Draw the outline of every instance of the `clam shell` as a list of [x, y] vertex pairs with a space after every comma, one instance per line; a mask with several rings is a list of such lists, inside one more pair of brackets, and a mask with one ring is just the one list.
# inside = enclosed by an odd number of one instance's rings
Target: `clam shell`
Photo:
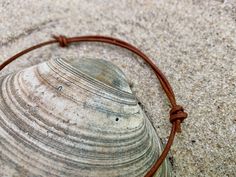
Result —
[[[67, 177], [71, 176], [86, 177], [143, 177], [145, 174], [153, 165], [158, 158], [162, 150], [161, 142], [149, 120], [140, 107], [137, 102], [122, 71], [110, 62], [99, 59], [82, 59], [73, 62], [69, 62], [61, 58], [57, 58], [32, 67], [16, 73], [5, 76], [0, 78], [0, 164], [3, 171], [1, 176], [50, 176]], [[165, 177], [171, 176], [169, 163], [166, 160], [154, 177], [160, 176]]]

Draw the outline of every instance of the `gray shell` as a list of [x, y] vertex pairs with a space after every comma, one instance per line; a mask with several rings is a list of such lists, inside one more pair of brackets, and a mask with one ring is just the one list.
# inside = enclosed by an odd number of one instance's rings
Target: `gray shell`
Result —
[[[0, 79], [0, 164], [2, 169], [8, 169], [2, 173], [11, 176], [26, 176], [75, 177], [143, 177], [158, 158], [162, 150], [162, 145], [154, 129], [146, 116], [138, 104], [130, 88], [124, 75], [121, 70], [108, 61], [96, 59], [81, 59], [76, 62], [68, 62], [59, 58], [35, 66], [16, 73], [5, 76]], [[166, 160], [155, 176], [167, 177], [171, 176], [169, 163]]]

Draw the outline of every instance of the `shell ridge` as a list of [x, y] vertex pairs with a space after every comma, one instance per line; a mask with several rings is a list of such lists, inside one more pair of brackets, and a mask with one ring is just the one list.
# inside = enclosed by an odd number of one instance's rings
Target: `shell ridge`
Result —
[[134, 99], [134, 97], [131, 93], [116, 89], [115, 89], [112, 87], [98, 80], [96, 80], [90, 76], [75, 68], [63, 60], [59, 58], [56, 59], [50, 62], [53, 63], [53, 61], [56, 65], [60, 65], [63, 69], [70, 71], [75, 74], [78, 74], [81, 78], [85, 79], [90, 82], [94, 82], [92, 83], [97, 84], [105, 89], [109, 88], [109, 90], [114, 91], [112, 92], [116, 93], [118, 92], [120, 96], [124, 95], [125, 99], [127, 97], [133, 99]]
[[[111, 100], [114, 101], [122, 103], [125, 103], [129, 105], [130, 104], [132, 105], [137, 104], [135, 99], [131, 98], [133, 99], [130, 101], [119, 98], [119, 100], [117, 96], [113, 97], [115, 98], [110, 98], [111, 96], [111, 94], [108, 94], [104, 92], [101, 92], [101, 88], [100, 91], [98, 90], [96, 90], [92, 92], [91, 90], [85, 89], [87, 87], [82, 87], [79, 85], [73, 82], [70, 82], [73, 84], [84, 89], [85, 90], [95, 94], [97, 94], [100, 96]], [[65, 78], [65, 77], [55, 70], [55, 68], [51, 68], [56, 74], [60, 75], [60, 77], [64, 78], [65, 80], [69, 80]], [[72, 79], [77, 82], [77, 81], [72, 78], [69, 79]], [[107, 95], [109, 95], [105, 97], [104, 94]], [[50, 64], [49, 67], [51, 67]], [[85, 86], [87, 86], [86, 84]], [[91, 86], [90, 88], [92, 88]], [[100, 94], [98, 94], [99, 92]]]

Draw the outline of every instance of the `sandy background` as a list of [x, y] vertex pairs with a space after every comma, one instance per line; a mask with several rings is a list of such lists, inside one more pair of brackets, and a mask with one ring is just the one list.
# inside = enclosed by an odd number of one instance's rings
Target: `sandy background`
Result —
[[[70, 36], [92, 34], [99, 34], [117, 37], [127, 41], [137, 46], [153, 59], [166, 75], [170, 81], [176, 93], [178, 102], [185, 107], [190, 116], [183, 126], [183, 133], [176, 138], [171, 154], [174, 172], [174, 176], [181, 177], [236, 177], [236, 171], [236, 0], [191, 1], [183, 0], [145, 0], [140, 1], [124, 0], [117, 1], [101, 0], [89, 0], [85, 1], [67, 0], [54, 1], [44, 0], [37, 1], [29, 0], [19, 0], [15, 1], [5, 0], [0, 0], [0, 61], [27, 47], [50, 38], [52, 34], [62, 34]], [[58, 56], [75, 59], [82, 56], [89, 57], [103, 58], [111, 61], [120, 67], [127, 76], [134, 92], [148, 115], [154, 124], [160, 137], [166, 142], [171, 125], [168, 121], [169, 104], [153, 74], [145, 64], [135, 56], [126, 51], [106, 45], [90, 44], [83, 44], [60, 50], [55, 45], [41, 49], [23, 57], [4, 70], [0, 75], [15, 71]], [[0, 171], [9, 170], [0, 161]]]

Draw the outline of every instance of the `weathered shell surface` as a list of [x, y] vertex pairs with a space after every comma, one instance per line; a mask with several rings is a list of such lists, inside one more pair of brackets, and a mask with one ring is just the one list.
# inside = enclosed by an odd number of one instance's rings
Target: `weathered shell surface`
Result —
[[[0, 159], [2, 164], [10, 169], [14, 169], [16, 175], [31, 176], [54, 176], [67, 177], [71, 176], [86, 177], [143, 177], [152, 166], [162, 151], [160, 140], [151, 124], [139, 106], [121, 70], [109, 62], [102, 60], [81, 59], [76, 62], [68, 63], [64, 59], [55, 59], [7, 76], [0, 78]], [[167, 160], [162, 166], [155, 176], [160, 176], [167, 177], [171, 175]]]

